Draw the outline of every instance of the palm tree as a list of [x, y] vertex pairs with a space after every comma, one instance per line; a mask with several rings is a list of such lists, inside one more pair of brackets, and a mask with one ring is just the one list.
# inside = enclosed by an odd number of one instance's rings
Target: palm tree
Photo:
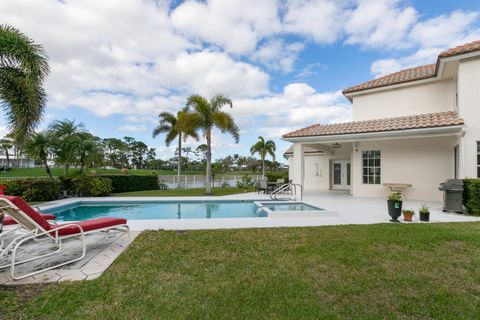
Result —
[[166, 145], [169, 146], [173, 140], [178, 139], [178, 149], [177, 178], [178, 188], [180, 188], [181, 162], [182, 138], [185, 142], [188, 137], [191, 137], [198, 140], [198, 136], [195, 128], [188, 123], [189, 119], [189, 115], [188, 110], [184, 109], [178, 112], [176, 116], [169, 112], [161, 112], [159, 115], [159, 122], [158, 126], [154, 129], [152, 134], [154, 139], [157, 136], [162, 133], [166, 133], [165, 142]]
[[13, 146], [12, 141], [8, 139], [0, 139], [0, 148], [4, 150], [6, 156], [7, 166], [8, 167], [10, 167], [10, 164], [9, 151]]
[[188, 98], [187, 103], [187, 107], [192, 108], [193, 112], [190, 117], [189, 122], [191, 126], [202, 130], [207, 142], [206, 161], [207, 161], [206, 174], [206, 194], [211, 194], [212, 174], [212, 165], [211, 161], [212, 157], [211, 145], [212, 129], [217, 128], [223, 133], [229, 133], [235, 138], [235, 143], [239, 143], [239, 128], [235, 123], [233, 117], [228, 113], [221, 110], [223, 106], [227, 105], [233, 107], [231, 99], [220, 94], [216, 94], [210, 101], [199, 95], [193, 95]]
[[78, 145], [81, 140], [78, 134], [84, 133], [84, 125], [81, 123], [77, 123], [73, 120], [64, 119], [55, 121], [51, 124], [50, 123], [49, 129], [52, 134], [55, 151], [58, 163], [63, 164], [64, 166], [64, 174], [67, 174], [70, 164], [74, 161], [77, 154]]
[[49, 72], [47, 57], [43, 48], [18, 30], [8, 25], [0, 25], [0, 106], [3, 108], [7, 123], [17, 145], [22, 145], [28, 137], [34, 130], [40, 122], [46, 106], [46, 95], [43, 88], [43, 84]]
[[77, 155], [78, 159], [78, 163], [80, 164], [80, 168], [79, 173], [82, 174], [85, 166], [85, 160], [89, 157], [93, 157], [97, 151], [97, 142], [92, 134], [85, 132], [79, 132], [74, 135], [75, 142]]
[[275, 161], [275, 155], [276, 147], [275, 142], [271, 140], [265, 141], [265, 139], [261, 136], [259, 136], [257, 141], [250, 149], [251, 154], [253, 155], [257, 152], [260, 156], [262, 161], [262, 174], [264, 178], [265, 176], [265, 159], [267, 155], [271, 156], [273, 161]]
[[41, 132], [39, 133], [34, 133], [31, 139], [26, 142], [25, 149], [26, 153], [32, 158], [37, 161], [43, 164], [47, 173], [52, 180], [53, 178], [47, 161], [48, 155], [51, 149], [51, 136], [47, 133]]

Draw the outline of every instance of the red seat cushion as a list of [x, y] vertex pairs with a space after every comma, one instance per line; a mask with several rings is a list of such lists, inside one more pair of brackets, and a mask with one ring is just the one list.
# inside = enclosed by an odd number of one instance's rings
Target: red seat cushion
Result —
[[50, 230], [51, 227], [48, 221], [44, 219], [41, 215], [27, 204], [21, 197], [17, 196], [10, 196], [0, 195], [0, 198], [3, 198], [8, 200], [13, 203], [16, 207], [20, 209], [45, 230]]
[[[84, 232], [101, 229], [114, 226], [126, 224], [128, 220], [121, 218], [117, 218], [105, 217], [103, 218], [99, 218], [88, 220], [77, 222], [73, 222], [54, 225], [53, 228], [56, 228], [63, 225], [67, 225], [73, 223], [81, 226]], [[65, 228], [58, 230], [58, 234], [63, 236], [68, 235], [76, 234], [80, 232], [79, 228], [75, 226], [70, 226]]]
[[[17, 224], [17, 223], [14, 219], [9, 216], [5, 216], [4, 219], [3, 224], [4, 226], [13, 225]], [[51, 214], [39, 214], [46, 220], [55, 220], [56, 218], [56, 216]]]

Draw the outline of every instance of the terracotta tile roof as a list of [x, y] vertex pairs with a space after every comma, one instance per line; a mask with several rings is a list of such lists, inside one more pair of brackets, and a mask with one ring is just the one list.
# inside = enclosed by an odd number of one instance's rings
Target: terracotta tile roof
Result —
[[[314, 153], [319, 153], [324, 152], [324, 151], [314, 147], [305, 145], [307, 146], [304, 146], [304, 152], [305, 154]], [[293, 154], [293, 145], [286, 150], [284, 154], [287, 155]]]
[[470, 52], [479, 51], [480, 49], [480, 40], [478, 40], [472, 42], [449, 49], [440, 53], [438, 57], [439, 59], [442, 58], [454, 56], [460, 54], [468, 53]]
[[403, 70], [369, 81], [347, 88], [342, 91], [344, 94], [354, 92], [375, 88], [383, 87], [407, 82], [430, 78], [436, 75], [436, 64], [429, 64], [422, 66], [416, 67]]
[[437, 66], [442, 58], [451, 57], [457, 55], [476, 51], [480, 51], [480, 40], [472, 42], [449, 49], [440, 53], [438, 56], [436, 64], [430, 64], [406, 69], [375, 79], [350, 87], [343, 90], [344, 94], [382, 87], [414, 81], [435, 77]]
[[460, 125], [464, 124], [463, 119], [459, 118], [455, 112], [439, 112], [441, 113], [420, 114], [416, 115], [360, 121], [325, 125], [317, 124], [285, 134], [282, 138], [289, 138], [313, 136], [322, 136], [337, 135], [354, 134], [403, 130], [426, 128], [443, 127], [447, 126]]

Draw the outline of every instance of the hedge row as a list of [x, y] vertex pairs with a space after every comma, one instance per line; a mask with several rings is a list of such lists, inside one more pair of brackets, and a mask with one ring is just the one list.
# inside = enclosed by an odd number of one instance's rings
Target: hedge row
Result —
[[20, 196], [27, 201], [50, 201], [58, 199], [60, 196], [60, 192], [61, 184], [58, 180], [46, 179], [21, 179], [17, 180], [13, 180], [5, 181], [0, 182], [7, 187], [5, 193], [7, 195]]
[[[137, 191], [152, 190], [158, 190], [160, 187], [156, 176], [128, 175], [98, 175], [94, 176], [83, 176], [90, 178], [98, 178], [107, 179], [111, 181], [111, 192], [117, 193]], [[75, 179], [78, 179], [78, 176], [65, 176], [60, 178], [62, 185], [63, 189], [69, 194], [75, 195], [77, 193], [76, 189], [74, 185]]]
[[267, 173], [266, 172], [267, 181], [270, 182], [277, 182], [277, 179], [284, 179], [284, 182], [288, 182], [289, 178], [288, 171], [285, 170], [283, 171]]
[[150, 175], [146, 176], [138, 175], [97, 175], [97, 177], [101, 177], [106, 178], [112, 180], [112, 192], [117, 193], [138, 191], [151, 190], [159, 190], [159, 185], [157, 176]]
[[476, 215], [480, 215], [480, 179], [464, 179], [463, 203], [467, 210], [469, 214]]

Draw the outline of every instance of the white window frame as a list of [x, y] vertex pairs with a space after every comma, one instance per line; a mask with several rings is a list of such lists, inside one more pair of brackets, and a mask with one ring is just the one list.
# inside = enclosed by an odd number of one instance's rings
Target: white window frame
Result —
[[[381, 184], [381, 150], [363, 150], [362, 153], [362, 184], [369, 185], [377, 185]], [[365, 159], [368, 162], [365, 166]]]

